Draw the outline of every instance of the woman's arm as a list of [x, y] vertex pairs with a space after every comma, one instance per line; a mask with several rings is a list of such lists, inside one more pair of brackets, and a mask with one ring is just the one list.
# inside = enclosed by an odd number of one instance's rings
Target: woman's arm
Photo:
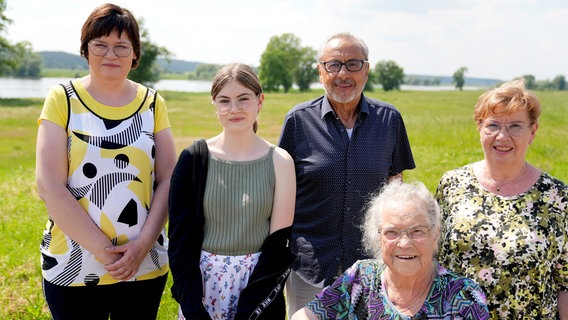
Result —
[[296, 190], [296, 182], [295, 169], [293, 161], [289, 154], [282, 148], [276, 147], [274, 151], [275, 152], [273, 157], [276, 180], [273, 207], [271, 218], [270, 233], [292, 225], [294, 217]]
[[156, 149], [155, 170], [155, 187], [147, 220], [146, 221], [138, 238], [123, 245], [114, 247], [107, 248], [107, 252], [119, 253], [123, 255], [121, 259], [110, 265], [104, 267], [114, 279], [125, 280], [129, 279], [135, 275], [139, 267], [148, 253], [154, 245], [167, 220], [168, 195], [170, 184], [170, 179], [176, 160], [175, 148], [173, 136], [170, 129], [166, 128], [156, 133], [154, 137]]
[[292, 315], [291, 320], [315, 320], [319, 319], [315, 316], [315, 314], [305, 307], [303, 307], [303, 308], [297, 311]]
[[558, 294], [558, 307], [560, 318], [560, 320], [568, 320], [568, 291], [560, 291]]
[[111, 241], [98, 227], [85, 210], [81, 207], [76, 199], [67, 189], [68, 173], [67, 136], [66, 131], [58, 125], [48, 120], [42, 120], [39, 126], [36, 147], [36, 182], [39, 196], [43, 201], [50, 217], [64, 233], [96, 256], [102, 263], [107, 264], [113, 263], [120, 258], [120, 254], [108, 252], [104, 249], [113, 245]]

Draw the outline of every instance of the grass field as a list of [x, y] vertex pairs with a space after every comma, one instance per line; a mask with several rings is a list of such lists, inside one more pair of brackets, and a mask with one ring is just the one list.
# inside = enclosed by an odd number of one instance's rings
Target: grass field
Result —
[[[0, 99], [0, 191], [0, 267], [0, 319], [50, 319], [41, 292], [41, 277], [39, 261], [39, 245], [42, 231], [46, 221], [46, 212], [37, 195], [34, 181], [36, 121], [43, 103], [42, 99]], [[472, 109], [481, 91], [409, 91], [385, 92], [379, 90], [368, 95], [394, 104], [403, 114], [417, 166], [414, 170], [405, 173], [405, 178], [422, 180], [433, 192], [441, 175], [446, 171], [482, 158], [482, 153], [472, 116]], [[566, 145], [565, 130], [568, 119], [568, 91], [558, 92], [537, 92], [543, 105], [543, 113], [535, 142], [530, 146], [527, 157], [530, 162], [564, 181], [568, 181], [568, 149]], [[197, 138], [214, 136], [221, 129], [206, 93], [161, 92], [168, 102], [170, 118], [178, 152]], [[295, 104], [321, 95], [323, 91], [313, 91], [308, 93], [271, 93], [266, 95], [265, 104], [260, 116], [259, 134], [276, 144], [284, 115]], [[177, 306], [170, 293], [171, 277], [164, 293], [158, 319], [175, 319]]]

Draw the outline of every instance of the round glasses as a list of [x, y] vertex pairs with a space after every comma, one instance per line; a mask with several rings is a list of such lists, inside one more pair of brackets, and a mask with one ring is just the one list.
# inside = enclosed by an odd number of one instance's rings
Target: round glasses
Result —
[[490, 122], [482, 125], [483, 131], [486, 135], [490, 136], [494, 136], [498, 134], [503, 129], [511, 136], [518, 136], [523, 134], [524, 130], [531, 126], [525, 126], [521, 123], [515, 122], [506, 124], [502, 124], [497, 122]]
[[363, 67], [366, 62], [369, 62], [366, 60], [360, 60], [352, 59], [354, 60], [349, 60], [345, 62], [344, 63], [339, 61], [335, 60], [324, 62], [320, 62], [324, 67], [325, 70], [330, 73], [334, 73], [339, 72], [344, 65], [345, 65], [346, 69], [351, 72], [356, 72], [362, 70]]
[[409, 239], [416, 241], [421, 241], [426, 239], [430, 230], [432, 229], [432, 226], [414, 226], [405, 229], [401, 229], [394, 227], [385, 228], [379, 229], [379, 233], [383, 235], [387, 240], [392, 241], [399, 239], [404, 232], [407, 235]]
[[256, 100], [261, 95], [259, 94], [255, 96], [252, 94], [243, 94], [238, 97], [234, 100], [225, 97], [217, 98], [211, 102], [216, 105], [218, 114], [229, 114], [232, 110], [234, 104], [238, 110], [244, 112], [249, 112], [253, 110], [257, 105]]
[[91, 41], [88, 45], [91, 53], [96, 56], [106, 56], [111, 47], [115, 55], [120, 58], [125, 58], [129, 57], [132, 52], [132, 46], [125, 44], [119, 44], [114, 46], [110, 46], [104, 42], [96, 41]]

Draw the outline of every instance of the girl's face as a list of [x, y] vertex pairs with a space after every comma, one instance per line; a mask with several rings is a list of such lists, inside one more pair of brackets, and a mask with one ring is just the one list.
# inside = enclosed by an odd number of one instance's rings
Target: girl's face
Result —
[[257, 95], [251, 90], [247, 88], [237, 81], [234, 80], [229, 82], [221, 89], [216, 97], [212, 101], [216, 107], [218, 117], [225, 130], [234, 130], [238, 131], [248, 129], [252, 130], [253, 125], [257, 118], [258, 113], [262, 108], [264, 96], [262, 93]]

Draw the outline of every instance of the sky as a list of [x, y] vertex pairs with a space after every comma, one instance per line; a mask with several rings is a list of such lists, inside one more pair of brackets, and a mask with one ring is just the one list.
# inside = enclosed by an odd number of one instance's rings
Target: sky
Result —
[[[128, 8], [138, 19], [142, 19], [153, 43], [165, 47], [172, 53], [174, 59], [217, 64], [240, 62], [256, 66], [271, 37], [290, 32], [301, 40], [301, 44], [317, 50], [325, 39], [334, 33], [349, 32], [365, 41], [369, 48], [369, 60], [372, 67], [382, 60], [393, 60], [408, 74], [450, 76], [461, 67], [467, 67], [466, 77], [508, 80], [531, 73], [538, 80], [552, 79], [559, 74], [568, 77], [568, 1], [562, 0], [298, 0], [116, 0], [112, 3]], [[78, 54], [81, 27], [92, 10], [105, 1], [79, 0], [5, 0], [7, 7], [5, 14], [12, 22], [2, 35], [11, 42], [30, 41], [34, 51], [62, 51]]]

